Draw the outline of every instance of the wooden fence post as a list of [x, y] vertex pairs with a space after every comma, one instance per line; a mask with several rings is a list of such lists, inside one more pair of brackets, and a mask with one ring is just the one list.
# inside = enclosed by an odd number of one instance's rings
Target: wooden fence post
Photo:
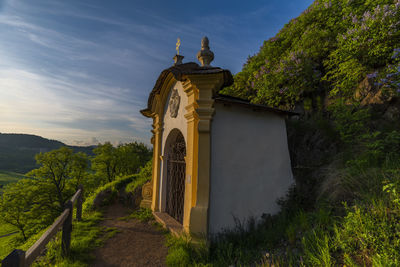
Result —
[[78, 221], [81, 221], [82, 217], [82, 212], [83, 196], [83, 186], [81, 185], [80, 184], [78, 188], [82, 190], [81, 191], [79, 198], [78, 196], [77, 205], [76, 217]]
[[14, 249], [8, 256], [1, 261], [1, 266], [6, 267], [25, 267], [25, 251], [17, 249]]
[[62, 250], [62, 256], [65, 257], [69, 256], [71, 239], [72, 226], [72, 222], [73, 206], [71, 200], [70, 200], [65, 204], [65, 209], [69, 209], [68, 217], [66, 219], [63, 224], [62, 231], [62, 242], [61, 246]]

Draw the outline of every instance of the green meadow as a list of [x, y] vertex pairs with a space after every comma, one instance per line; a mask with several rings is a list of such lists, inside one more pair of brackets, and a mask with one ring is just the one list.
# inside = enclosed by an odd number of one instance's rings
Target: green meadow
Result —
[[16, 182], [21, 179], [25, 177], [23, 174], [16, 173], [14, 172], [4, 171], [0, 170], [0, 188], [2, 184], [3, 186], [9, 183]]

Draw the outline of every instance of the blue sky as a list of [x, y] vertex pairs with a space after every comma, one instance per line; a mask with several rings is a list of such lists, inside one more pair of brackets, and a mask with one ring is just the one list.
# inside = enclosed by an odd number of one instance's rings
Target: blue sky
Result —
[[312, 0], [193, 1], [119, 0], [0, 0], [0, 133], [30, 133], [76, 145], [86, 145], [109, 141], [115, 144], [136, 140], [149, 144], [151, 123], [138, 112], [146, 106], [148, 95], [162, 70], [171, 66], [177, 38], [181, 39], [180, 54], [185, 55], [184, 62], [197, 61], [196, 54], [200, 47], [201, 38], [206, 35], [210, 40], [210, 47], [216, 57], [211, 65], [229, 69], [233, 74], [240, 71], [248, 56], [256, 53], [264, 40], [274, 36], [285, 23], [297, 16], [311, 4]]

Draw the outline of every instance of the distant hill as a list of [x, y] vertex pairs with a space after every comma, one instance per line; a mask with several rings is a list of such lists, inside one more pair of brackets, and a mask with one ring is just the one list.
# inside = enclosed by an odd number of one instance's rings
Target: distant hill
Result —
[[21, 173], [25, 173], [38, 167], [35, 160], [35, 155], [41, 152], [43, 153], [65, 146], [71, 148], [76, 152], [83, 152], [92, 155], [92, 151], [95, 146], [82, 147], [74, 146], [69, 146], [59, 141], [47, 139], [39, 136], [27, 134], [8, 134], [0, 133], [0, 170]]
[[[1, 171], [0, 169], [0, 189], [5, 185], [9, 183], [17, 182], [19, 180], [23, 178], [25, 178], [25, 176], [18, 173], [6, 171]], [[1, 191], [0, 193], [1, 195]]]

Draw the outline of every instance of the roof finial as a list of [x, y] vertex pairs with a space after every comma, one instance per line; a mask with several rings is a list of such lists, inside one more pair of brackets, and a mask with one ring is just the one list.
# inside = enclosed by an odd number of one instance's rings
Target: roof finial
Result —
[[180, 38], [177, 38], [176, 48], [177, 54], [173, 57], [174, 63], [175, 61], [174, 66], [182, 64], [182, 61], [184, 57], [185, 56], [179, 55], [179, 48], [181, 44], [181, 42]]
[[210, 66], [210, 63], [213, 61], [214, 57], [214, 53], [210, 50], [209, 45], [209, 41], [207, 37], [206, 36], [202, 38], [201, 45], [201, 50], [197, 53], [197, 57], [201, 64], [201, 66], [206, 67]]

